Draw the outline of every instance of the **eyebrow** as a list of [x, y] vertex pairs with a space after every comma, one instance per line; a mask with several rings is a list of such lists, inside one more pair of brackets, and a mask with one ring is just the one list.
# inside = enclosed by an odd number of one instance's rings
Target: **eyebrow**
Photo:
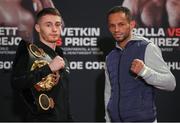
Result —
[[[63, 23], [61, 21], [58, 21], [54, 23], [61, 23], [59, 24]], [[48, 22], [44, 22], [47, 23], [53, 23], [50, 21], [46, 21]]]

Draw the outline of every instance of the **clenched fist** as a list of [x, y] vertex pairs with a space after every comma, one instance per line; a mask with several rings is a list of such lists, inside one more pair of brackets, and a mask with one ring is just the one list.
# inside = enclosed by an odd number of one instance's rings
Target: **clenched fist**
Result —
[[142, 60], [138, 59], [134, 59], [132, 62], [130, 70], [134, 73], [138, 75], [141, 70], [142, 70], [144, 66], [144, 62]]
[[59, 70], [64, 68], [65, 64], [65, 63], [62, 57], [58, 56], [57, 56], [50, 62], [49, 66], [52, 72], [55, 72]]

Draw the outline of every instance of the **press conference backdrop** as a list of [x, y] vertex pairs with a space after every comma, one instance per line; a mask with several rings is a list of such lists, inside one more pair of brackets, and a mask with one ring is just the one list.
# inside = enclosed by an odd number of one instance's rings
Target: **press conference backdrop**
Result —
[[[137, 3], [140, 3], [141, 1], [133, 3], [126, 0], [74, 0], [30, 0], [14, 0], [10, 1], [2, 0], [0, 2], [0, 108], [1, 106], [0, 115], [0, 121], [21, 121], [25, 111], [21, 110], [24, 106], [19, 100], [18, 96], [13, 92], [10, 84], [11, 68], [18, 44], [22, 38], [33, 41], [38, 39], [33, 28], [35, 15], [41, 8], [50, 6], [55, 7], [61, 12], [65, 23], [65, 27], [62, 32], [62, 48], [66, 57], [69, 61], [71, 70], [70, 77], [70, 97], [71, 99], [70, 104], [72, 112], [76, 121], [104, 121], [104, 75], [105, 57], [113, 47], [115, 42], [107, 29], [106, 16], [107, 11], [113, 6], [122, 5], [130, 7], [137, 7]], [[174, 92], [168, 92], [157, 90], [156, 100], [158, 121], [180, 121], [180, 88], [179, 84], [180, 78], [180, 43], [179, 39], [180, 33], [180, 20], [176, 19], [175, 26], [169, 22], [171, 14], [169, 16], [164, 2], [163, 7], [159, 7], [162, 11], [155, 8], [149, 9], [153, 7], [157, 7], [153, 0], [146, 0], [144, 4], [139, 4], [140, 5], [134, 16], [137, 21], [137, 28], [132, 32], [137, 34], [142, 35], [152, 40], [155, 44], [159, 46], [162, 51], [164, 59], [176, 78], [177, 86]], [[159, 18], [159, 23], [151, 23], [151, 20]], [[180, 16], [179, 11], [175, 11], [173, 16], [177, 15]], [[143, 16], [145, 10], [149, 16]], [[179, 0], [176, 8], [179, 8], [180, 2]], [[145, 9], [144, 10], [143, 5], [147, 5]], [[176, 10], [175, 8], [170, 11]]]

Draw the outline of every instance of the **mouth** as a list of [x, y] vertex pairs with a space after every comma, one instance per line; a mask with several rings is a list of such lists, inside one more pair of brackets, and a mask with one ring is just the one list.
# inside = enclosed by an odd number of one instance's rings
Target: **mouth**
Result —
[[114, 34], [115, 39], [116, 38], [120, 38], [123, 37], [123, 34]]
[[56, 35], [50, 35], [50, 38], [54, 39], [58, 39], [60, 37]]
[[48, 35], [52, 36], [58, 36], [58, 34], [56, 33], [52, 33]]
[[50, 34], [50, 36], [54, 37], [58, 36], [58, 34]]
[[125, 34], [123, 33], [118, 32], [120, 33], [118, 33], [114, 32], [116, 33], [112, 33], [116, 36], [121, 36]]

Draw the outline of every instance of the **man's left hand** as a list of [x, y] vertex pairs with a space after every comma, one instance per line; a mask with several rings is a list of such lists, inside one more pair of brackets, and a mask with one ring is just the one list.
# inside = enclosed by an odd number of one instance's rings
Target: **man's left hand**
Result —
[[138, 75], [140, 71], [141, 71], [144, 66], [144, 62], [142, 60], [138, 59], [134, 59], [132, 62], [130, 70], [134, 73]]

